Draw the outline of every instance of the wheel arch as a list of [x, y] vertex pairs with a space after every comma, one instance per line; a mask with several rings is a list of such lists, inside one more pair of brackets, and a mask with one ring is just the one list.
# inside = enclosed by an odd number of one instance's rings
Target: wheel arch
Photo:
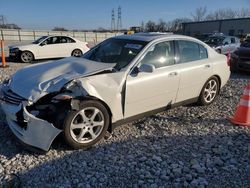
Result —
[[36, 56], [33, 50], [27, 49], [25, 49], [21, 50], [23, 49], [19, 50], [19, 57], [21, 57], [21, 54], [24, 52], [28, 52], [32, 53], [34, 60], [36, 59]]
[[79, 48], [74, 48], [71, 53], [71, 57], [72, 56], [74, 51], [76, 50], [80, 50], [82, 53], [83, 55], [83, 50]]
[[[112, 112], [109, 106], [102, 100], [96, 97], [92, 96], [86, 96], [82, 97], [77, 97], [71, 100], [75, 101], [73, 100], [75, 100], [80, 102], [84, 100], [92, 100], [100, 102], [107, 110], [110, 117], [110, 120], [108, 130], [110, 133], [113, 131], [112, 122]], [[72, 102], [71, 105], [73, 108], [73, 109], [75, 108], [73, 104], [72, 106]]]

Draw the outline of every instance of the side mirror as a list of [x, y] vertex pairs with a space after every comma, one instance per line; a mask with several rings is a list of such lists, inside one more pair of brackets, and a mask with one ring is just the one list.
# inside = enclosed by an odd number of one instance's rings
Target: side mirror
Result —
[[151, 73], [155, 71], [155, 66], [151, 64], [141, 64], [139, 68], [139, 72], [142, 72]]

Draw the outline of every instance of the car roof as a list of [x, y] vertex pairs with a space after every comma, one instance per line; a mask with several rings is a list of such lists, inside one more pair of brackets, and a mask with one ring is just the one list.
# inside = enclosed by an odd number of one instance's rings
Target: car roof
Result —
[[113, 38], [119, 39], [136, 40], [149, 42], [157, 39], [166, 38], [177, 38], [182, 37], [189, 38], [189, 37], [182, 35], [178, 35], [170, 33], [161, 33], [155, 32], [157, 33], [138, 33], [131, 35], [120, 35]]

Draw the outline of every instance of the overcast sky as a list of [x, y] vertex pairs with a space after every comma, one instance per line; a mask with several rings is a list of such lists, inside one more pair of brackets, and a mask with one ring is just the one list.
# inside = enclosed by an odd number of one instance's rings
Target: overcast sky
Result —
[[8, 22], [18, 24], [21, 28], [40, 29], [51, 29], [55, 27], [64, 27], [68, 29], [94, 29], [100, 27], [110, 29], [111, 21], [111, 11], [113, 7], [116, 12], [116, 18], [118, 6], [122, 6], [122, 23], [124, 28], [140, 25], [141, 22], [150, 20], [157, 21], [161, 18], [165, 21], [169, 21], [175, 18], [182, 17], [190, 18], [192, 13], [198, 7], [206, 6], [209, 12], [222, 8], [230, 8], [235, 9], [246, 8], [250, 8], [250, 0], [173, 0], [106, 0], [27, 0], [0, 0], [0, 16], [2, 13], [6, 17]]

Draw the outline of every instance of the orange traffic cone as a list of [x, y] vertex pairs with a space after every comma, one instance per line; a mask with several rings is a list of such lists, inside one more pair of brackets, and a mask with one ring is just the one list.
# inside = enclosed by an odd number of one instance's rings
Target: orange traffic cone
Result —
[[246, 87], [242, 96], [241, 97], [240, 102], [235, 113], [234, 117], [230, 118], [230, 120], [233, 124], [246, 126], [250, 126], [250, 82]]
[[6, 63], [4, 49], [4, 41], [2, 40], [0, 41], [1, 53], [2, 65], [0, 65], [1, 68], [5, 68], [9, 67]]

